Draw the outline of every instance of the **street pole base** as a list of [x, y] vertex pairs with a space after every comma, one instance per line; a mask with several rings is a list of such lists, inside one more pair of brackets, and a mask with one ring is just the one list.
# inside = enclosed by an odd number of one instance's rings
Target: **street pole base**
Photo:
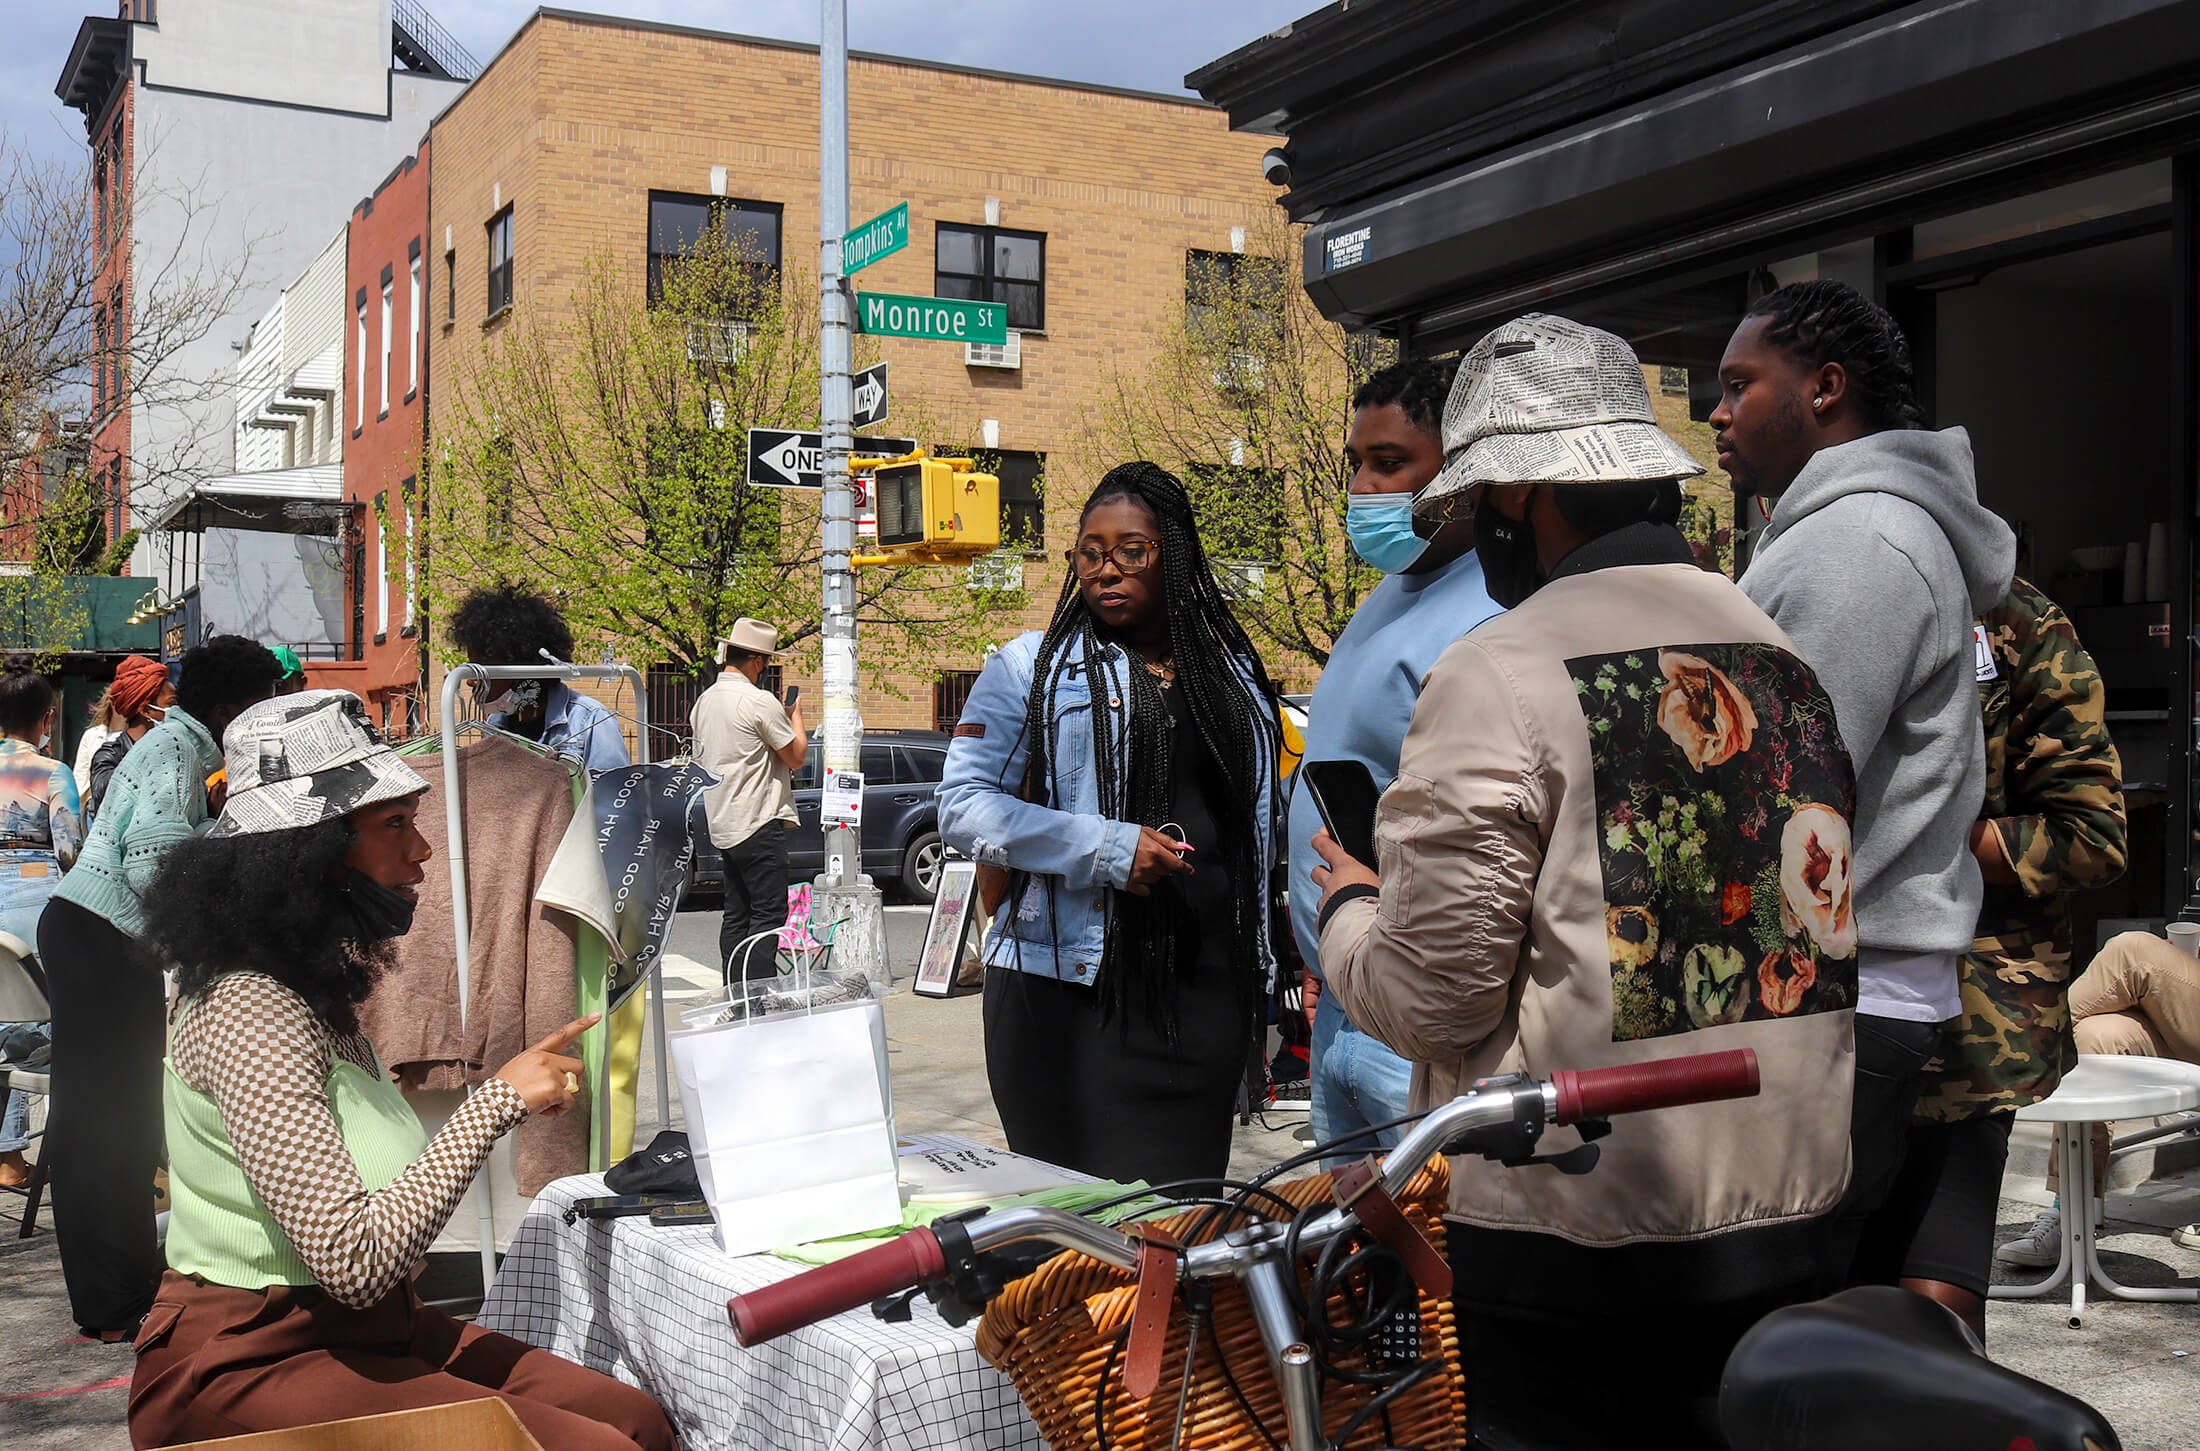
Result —
[[835, 923], [832, 952], [832, 975], [845, 983], [864, 978], [874, 999], [884, 997], [891, 990], [891, 973], [885, 938], [882, 894], [867, 873], [852, 885], [835, 885], [823, 874], [812, 883], [812, 921]]

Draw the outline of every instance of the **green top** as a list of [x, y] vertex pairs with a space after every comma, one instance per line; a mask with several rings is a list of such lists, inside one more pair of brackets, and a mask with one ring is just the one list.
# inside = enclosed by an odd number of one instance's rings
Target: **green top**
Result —
[[143, 932], [142, 897], [169, 848], [195, 834], [209, 817], [206, 780], [224, 764], [219, 743], [208, 729], [182, 709], [171, 707], [164, 722], [134, 745], [114, 772], [91, 830], [73, 866], [54, 895], [93, 912], [132, 937]]
[[[228, 1287], [257, 1290], [273, 1285], [315, 1285], [317, 1279], [254, 1190], [230, 1139], [216, 1100], [185, 1082], [171, 1058], [164, 1062], [164, 1121], [170, 1164], [171, 1211], [166, 1250], [170, 1267]], [[365, 1188], [370, 1194], [393, 1182], [421, 1156], [429, 1142], [417, 1116], [390, 1079], [335, 1055], [325, 1085], [330, 1109]]]
[[2017, 884], [1986, 886], [1976, 940], [1961, 962], [1961, 1016], [1939, 1059], [1924, 1073], [1914, 1116], [1920, 1121], [1949, 1122], [2020, 1109], [2048, 1097], [2078, 1060], [2067, 1000], [2072, 950], [2070, 894], [2114, 882], [2126, 867], [2127, 837], [2119, 758], [2105, 722], [2105, 697], [2098, 670], [2062, 609], [2021, 577], [2005, 596], [1978, 618], [1993, 667], [1978, 680], [1986, 748], [1987, 782], [1980, 817], [1997, 834]]

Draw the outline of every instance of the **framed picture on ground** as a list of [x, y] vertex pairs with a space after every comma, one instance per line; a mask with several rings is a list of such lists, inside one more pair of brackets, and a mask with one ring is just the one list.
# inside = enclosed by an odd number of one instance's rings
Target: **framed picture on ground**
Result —
[[959, 985], [960, 966], [978, 901], [976, 884], [977, 864], [971, 860], [951, 858], [944, 863], [912, 991], [920, 995], [942, 999], [962, 995], [978, 989]]

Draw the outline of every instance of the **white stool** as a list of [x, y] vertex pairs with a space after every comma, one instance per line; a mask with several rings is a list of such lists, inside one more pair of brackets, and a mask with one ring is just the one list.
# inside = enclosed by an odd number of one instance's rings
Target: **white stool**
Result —
[[2054, 1272], [2036, 1284], [1990, 1286], [1989, 1296], [1998, 1299], [2041, 1298], [2070, 1282], [2070, 1325], [2081, 1324], [2089, 1279], [2108, 1295], [2126, 1300], [2189, 1303], [2200, 1301], [2200, 1288], [2129, 1288], [2112, 1279], [2100, 1265], [2096, 1247], [2095, 1186], [2089, 1129], [2095, 1123], [2154, 1116], [2200, 1107], [2200, 1065], [2146, 1056], [2080, 1054], [2079, 1062], [2049, 1098], [2017, 1111], [2019, 1121], [2055, 1123], [2062, 1181], [2061, 1254]]

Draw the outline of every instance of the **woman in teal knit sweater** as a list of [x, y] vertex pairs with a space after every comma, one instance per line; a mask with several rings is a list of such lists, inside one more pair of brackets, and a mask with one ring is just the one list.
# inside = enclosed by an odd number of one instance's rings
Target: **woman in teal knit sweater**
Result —
[[164, 1446], [493, 1396], [506, 1402], [546, 1451], [666, 1451], [675, 1441], [662, 1412], [645, 1392], [426, 1307], [412, 1290], [411, 1276], [497, 1139], [531, 1114], [563, 1114], [577, 1095], [579, 1063], [565, 1052], [595, 1018], [577, 1020], [500, 1069], [430, 1141], [360, 1030], [356, 1013], [410, 922], [430, 850], [414, 819], [427, 784], [386, 747], [350, 692], [312, 691], [270, 699], [239, 716], [226, 735], [229, 801], [209, 832], [170, 851], [145, 898], [146, 944], [175, 969], [180, 997], [164, 1074], [172, 1201], [165, 1276], [139, 1335], [128, 1422], [135, 1446]]

